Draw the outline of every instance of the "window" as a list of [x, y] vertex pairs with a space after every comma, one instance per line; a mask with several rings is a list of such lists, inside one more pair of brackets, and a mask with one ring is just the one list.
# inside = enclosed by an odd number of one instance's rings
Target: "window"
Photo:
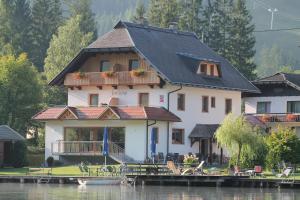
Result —
[[139, 68], [139, 61], [136, 59], [133, 59], [129, 60], [129, 71], [135, 70], [135, 69]]
[[214, 76], [214, 73], [215, 65], [210, 65], [210, 75], [213, 76]]
[[207, 75], [207, 64], [201, 64], [200, 67], [200, 72], [203, 74]]
[[89, 105], [92, 106], [98, 106], [99, 96], [98, 94], [90, 94], [89, 97]]
[[159, 131], [158, 127], [153, 127], [152, 130], [153, 130], [156, 143], [157, 145], [159, 142]]
[[211, 97], [211, 107], [214, 108], [216, 107], [215, 102], [215, 97]]
[[228, 113], [232, 112], [232, 99], [225, 99], [225, 114], [230, 114]]
[[177, 109], [181, 111], [184, 111], [185, 109], [185, 95], [183, 94], [178, 94], [177, 101]]
[[257, 102], [257, 114], [268, 113], [270, 113], [271, 103], [272, 102]]
[[148, 106], [149, 104], [149, 94], [147, 93], [139, 93], [139, 105], [142, 106]]
[[184, 129], [173, 129], [172, 132], [172, 144], [184, 144]]
[[290, 113], [300, 113], [300, 101], [288, 101], [287, 104], [287, 112]]
[[202, 112], [208, 112], [209, 100], [208, 96], [202, 96]]
[[100, 72], [104, 72], [112, 70], [111, 69], [111, 63], [109, 61], [105, 60], [103, 60], [102, 62], [101, 60], [100, 67]]

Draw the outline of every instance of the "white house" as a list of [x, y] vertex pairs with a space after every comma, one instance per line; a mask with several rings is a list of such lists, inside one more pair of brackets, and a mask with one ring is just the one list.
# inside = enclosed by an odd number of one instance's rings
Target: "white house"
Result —
[[285, 127], [290, 127], [295, 128], [297, 134], [300, 138], [300, 74], [277, 73], [273, 75], [268, 77], [262, 78], [252, 82], [256, 87], [260, 89], [261, 93], [251, 94], [244, 93], [243, 98], [245, 105], [245, 114], [251, 115], [255, 117], [262, 122], [266, 124], [267, 127], [272, 128], [277, 128], [279, 125]]
[[45, 157], [54, 156], [58, 159], [65, 160], [72, 156], [101, 156], [103, 133], [103, 127], [109, 127], [110, 155], [113, 159], [121, 161], [142, 161], [151, 156], [150, 145], [150, 132], [155, 131], [157, 146], [156, 152], [165, 155], [173, 153], [181, 155], [191, 152], [196, 153], [211, 162], [218, 159], [222, 161], [222, 150], [218, 148], [213, 138], [214, 132], [227, 113], [232, 112], [236, 114], [241, 114], [241, 92], [258, 92], [257, 88], [253, 85], [225, 60], [199, 41], [195, 34], [171, 29], [165, 29], [120, 21], [113, 29], [82, 50], [69, 64], [66, 68], [51, 81], [49, 85], [64, 85], [68, 90], [68, 105], [64, 107], [58, 107], [48, 108], [35, 115], [33, 118], [45, 122], [46, 130], [46, 146]]

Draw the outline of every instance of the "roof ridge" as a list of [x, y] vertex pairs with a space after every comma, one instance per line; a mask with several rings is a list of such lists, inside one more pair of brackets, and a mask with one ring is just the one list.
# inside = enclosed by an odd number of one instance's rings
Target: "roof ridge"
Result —
[[125, 28], [129, 27], [128, 26], [137, 28], [146, 29], [168, 33], [176, 34], [180, 35], [191, 36], [196, 37], [196, 36], [194, 32], [182, 31], [174, 29], [164, 28], [157, 27], [150, 25], [139, 24], [125, 21], [121, 21], [114, 27], [116, 28], [121, 23], [125, 25]]
[[0, 125], [3, 126], [9, 129], [17, 135], [23, 140], [25, 139], [22, 135], [13, 129], [8, 125]]

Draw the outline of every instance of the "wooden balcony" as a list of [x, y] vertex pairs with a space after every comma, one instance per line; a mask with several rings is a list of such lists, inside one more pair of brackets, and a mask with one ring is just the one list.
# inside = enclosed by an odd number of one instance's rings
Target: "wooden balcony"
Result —
[[144, 85], [159, 85], [160, 83], [160, 79], [155, 72], [147, 71], [142, 75], [138, 76], [135, 76], [130, 73], [132, 72], [126, 71], [122, 71], [120, 72], [114, 72], [112, 76], [109, 77], [105, 72], [88, 72], [81, 75], [83, 76], [79, 77], [78, 78], [78, 73], [71, 73], [67, 74], [64, 81], [64, 85], [70, 87], [91, 86], [106, 86], [104, 85], [112, 86], [127, 85], [125, 86]]
[[293, 114], [289, 113], [271, 113], [269, 114], [255, 114], [255, 116], [259, 118], [261, 121], [269, 123], [275, 123], [282, 122], [286, 123], [290, 122], [300, 122], [300, 114], [298, 113]]

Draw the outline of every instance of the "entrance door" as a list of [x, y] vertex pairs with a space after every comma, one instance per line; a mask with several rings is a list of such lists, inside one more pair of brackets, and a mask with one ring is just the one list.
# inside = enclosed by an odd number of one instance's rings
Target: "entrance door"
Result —
[[201, 142], [201, 152], [200, 153], [203, 160], [206, 160], [208, 156], [208, 140], [206, 139], [202, 139]]

